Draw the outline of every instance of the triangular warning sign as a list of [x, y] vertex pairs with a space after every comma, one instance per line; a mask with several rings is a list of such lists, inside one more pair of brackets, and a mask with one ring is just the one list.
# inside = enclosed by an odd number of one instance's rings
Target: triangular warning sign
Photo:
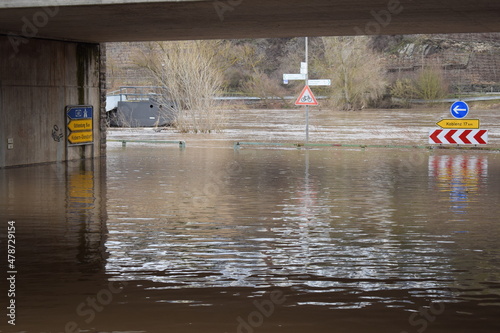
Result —
[[295, 103], [295, 105], [318, 105], [318, 103], [313, 93], [308, 85], [306, 85], [298, 98]]

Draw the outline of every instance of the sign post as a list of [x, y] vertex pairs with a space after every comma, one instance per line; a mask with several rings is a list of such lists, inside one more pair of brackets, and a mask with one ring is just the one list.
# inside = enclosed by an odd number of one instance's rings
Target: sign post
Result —
[[[305, 64], [301, 64], [301, 73], [305, 72], [306, 77], [305, 81], [305, 85], [308, 89], [308, 82], [309, 78], [308, 73], [308, 37], [305, 37]], [[306, 139], [305, 143], [307, 144], [309, 141], [309, 105], [306, 105]], [[312, 92], [311, 90], [311, 94], [312, 96]]]
[[484, 145], [488, 143], [488, 130], [484, 130], [480, 129], [480, 119], [463, 119], [469, 114], [469, 106], [464, 101], [457, 101], [450, 106], [450, 113], [456, 119], [443, 119], [435, 124], [441, 128], [439, 129], [431, 129], [429, 132], [429, 144], [435, 144], [479, 145]]
[[289, 80], [305, 80], [305, 86], [300, 95], [298, 99], [296, 100], [295, 105], [302, 105], [306, 106], [306, 138], [305, 142], [308, 143], [309, 141], [309, 106], [318, 105], [318, 103], [315, 97], [310, 88], [310, 86], [327, 86], [331, 85], [331, 80], [319, 79], [321, 80], [309, 80], [308, 69], [308, 37], [305, 37], [305, 62], [301, 62], [300, 74], [283, 74], [283, 82], [287, 85]]
[[429, 131], [429, 144], [451, 144], [474, 145], [483, 145], [488, 143], [488, 130], [472, 129], [434, 129]]
[[453, 103], [451, 107], [450, 108], [450, 112], [453, 117], [457, 119], [461, 119], [467, 116], [469, 112], [469, 107], [467, 103], [462, 101], [458, 101], [454, 103]]
[[311, 86], [330, 86], [331, 84], [331, 80], [329, 79], [318, 79], [312, 80], [308, 80], [308, 85]]
[[304, 74], [283, 74], [283, 79], [284, 81], [293, 80], [306, 80], [306, 75]]
[[458, 120], [456, 119], [443, 119], [435, 124], [439, 126], [440, 127], [446, 129], [452, 128], [461, 129], [479, 129], [480, 125], [480, 120], [478, 119]]
[[319, 104], [318, 103], [312, 91], [308, 85], [306, 85], [303, 89], [296, 101], [294, 105], [301, 106], [316, 106]]
[[67, 132], [67, 145], [70, 146], [84, 145], [93, 144], [93, 106], [84, 105], [80, 106], [66, 106]]

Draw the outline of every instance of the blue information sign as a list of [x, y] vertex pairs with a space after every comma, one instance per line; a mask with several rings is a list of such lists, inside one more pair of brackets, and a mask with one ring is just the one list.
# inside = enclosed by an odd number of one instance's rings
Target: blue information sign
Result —
[[459, 119], [461, 119], [467, 116], [469, 112], [469, 107], [466, 102], [460, 101], [454, 103], [453, 104], [450, 109], [451, 115], [456, 118]]
[[93, 107], [91, 106], [71, 106], [67, 108], [67, 116], [71, 119], [92, 119], [93, 117]]

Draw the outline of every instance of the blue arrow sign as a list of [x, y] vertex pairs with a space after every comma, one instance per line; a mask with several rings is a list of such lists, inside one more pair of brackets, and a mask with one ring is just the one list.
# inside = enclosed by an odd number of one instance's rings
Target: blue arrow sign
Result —
[[462, 101], [454, 102], [450, 109], [451, 115], [456, 118], [459, 119], [461, 119], [467, 116], [469, 112], [469, 108], [468, 104]]
[[71, 119], [92, 119], [93, 117], [93, 107], [91, 106], [73, 106], [67, 108], [67, 116]]

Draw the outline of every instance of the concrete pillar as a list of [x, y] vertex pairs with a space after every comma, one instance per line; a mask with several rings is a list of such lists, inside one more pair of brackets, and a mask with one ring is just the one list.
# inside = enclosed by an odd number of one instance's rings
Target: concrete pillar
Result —
[[[21, 42], [13, 40], [11, 36], [0, 36], [0, 168], [4, 167], [56, 162], [85, 158], [97, 157], [105, 152], [105, 125], [103, 121], [104, 96], [105, 68], [101, 54], [101, 46], [97, 44], [78, 43], [37, 39], [26, 39]], [[68, 147], [68, 136], [65, 108], [69, 105], [92, 105], [94, 109], [93, 125], [94, 144]]]

